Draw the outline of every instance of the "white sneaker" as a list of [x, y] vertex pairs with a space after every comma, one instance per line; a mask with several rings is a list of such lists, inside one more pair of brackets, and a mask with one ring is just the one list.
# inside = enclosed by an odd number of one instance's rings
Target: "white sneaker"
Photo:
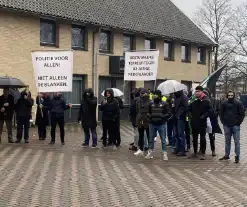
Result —
[[152, 152], [150, 151], [148, 151], [148, 153], [145, 157], [145, 159], [152, 159], [153, 157]]
[[133, 154], [136, 156], [143, 156], [144, 154], [144, 152], [139, 149], [138, 151]]
[[163, 160], [166, 161], [168, 160], [167, 152], [163, 152]]

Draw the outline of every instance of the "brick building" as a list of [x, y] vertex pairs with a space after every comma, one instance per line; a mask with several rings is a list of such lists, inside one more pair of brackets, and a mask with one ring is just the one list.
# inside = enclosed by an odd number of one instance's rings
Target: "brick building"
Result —
[[65, 94], [66, 99], [74, 104], [71, 121], [74, 121], [83, 90], [87, 87], [93, 87], [101, 102], [101, 92], [107, 87], [124, 88], [126, 109], [122, 118], [127, 119], [128, 105], [130, 101], [130, 91], [135, 87], [141, 87], [154, 88], [154, 81], [123, 83], [123, 71], [119, 63], [124, 57], [124, 52], [131, 50], [156, 49], [160, 50], [157, 84], [166, 79], [175, 79], [184, 83], [191, 87], [192, 81], [199, 82], [205, 78], [210, 70], [210, 59], [214, 44], [198, 27], [169, 0], [126, 0], [122, 1], [116, 0], [35, 0], [0, 0], [0, 75], [6, 75], [19, 78], [30, 86], [31, 93], [36, 96], [36, 90], [31, 59], [31, 50], [68, 50], [73, 49], [74, 59], [74, 66], [73, 93]]

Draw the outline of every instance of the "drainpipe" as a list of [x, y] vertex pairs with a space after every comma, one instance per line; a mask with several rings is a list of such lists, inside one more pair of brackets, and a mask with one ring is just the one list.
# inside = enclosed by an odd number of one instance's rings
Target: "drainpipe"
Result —
[[97, 47], [96, 47], [97, 45], [96, 40], [97, 32], [93, 31], [93, 41], [92, 50], [93, 48], [92, 57], [92, 67], [93, 65], [92, 70], [92, 86], [95, 96], [97, 92], [97, 87], [96, 89], [97, 85]]

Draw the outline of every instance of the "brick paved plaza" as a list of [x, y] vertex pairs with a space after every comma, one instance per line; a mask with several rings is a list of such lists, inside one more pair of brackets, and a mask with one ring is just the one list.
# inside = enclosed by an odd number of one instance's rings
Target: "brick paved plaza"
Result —
[[[216, 147], [218, 156], [213, 159], [208, 146], [207, 160], [203, 161], [174, 157], [169, 151], [169, 161], [164, 162], [159, 149], [155, 154], [155, 159], [149, 161], [139, 157], [134, 157], [133, 153], [128, 150], [129, 144], [133, 136], [131, 126], [127, 124], [122, 124], [121, 131], [123, 143], [121, 148], [116, 151], [109, 149], [104, 150], [100, 149], [82, 148], [81, 144], [83, 135], [79, 126], [72, 126], [67, 130], [65, 146], [61, 146], [59, 141], [53, 146], [48, 145], [49, 140], [39, 141], [36, 136], [36, 129], [31, 130], [33, 136], [29, 144], [8, 144], [4, 134], [0, 148], [0, 207], [28, 206], [33, 207], [71, 207], [140, 207], [193, 206], [197, 207], [204, 206], [223, 206], [247, 206], [247, 170], [246, 166], [247, 160], [247, 131], [245, 122], [242, 127], [241, 139], [242, 149], [241, 164], [236, 164], [232, 161], [219, 163], [218, 158], [224, 154], [224, 141], [223, 136], [217, 136]], [[159, 140], [156, 147], [160, 148]], [[99, 126], [99, 134], [101, 134]]]

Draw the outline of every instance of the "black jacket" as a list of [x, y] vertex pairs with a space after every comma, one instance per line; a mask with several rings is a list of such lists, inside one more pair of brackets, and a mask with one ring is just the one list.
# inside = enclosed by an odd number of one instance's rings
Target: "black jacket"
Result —
[[135, 94], [131, 94], [134, 96], [130, 106], [130, 110], [129, 114], [131, 122], [132, 122], [132, 126], [135, 127], [136, 127], [136, 119], [137, 113], [136, 108], [136, 104], [139, 98], [139, 93], [133, 93]]
[[100, 107], [99, 107], [102, 112], [102, 121], [117, 121], [120, 115], [120, 109], [118, 101], [113, 97], [113, 93], [112, 89], [108, 89], [108, 90], [105, 90], [105, 94], [108, 91], [111, 93], [111, 96], [108, 98], [105, 97], [105, 98], [101, 103]]
[[154, 125], [162, 125], [166, 123], [171, 116], [171, 115], [168, 103], [166, 102], [160, 101], [159, 103], [155, 103], [153, 100], [149, 105], [149, 113], [148, 115], [149, 119], [149, 123], [153, 124]]
[[69, 105], [66, 105], [66, 103], [64, 99], [60, 96], [55, 96], [50, 102], [49, 106], [50, 116], [53, 117], [62, 117], [60, 118], [64, 117], [64, 111], [68, 109], [69, 109]]
[[186, 116], [188, 109], [188, 99], [183, 93], [183, 91], [180, 91], [175, 93], [175, 106], [173, 112], [173, 117], [176, 119], [182, 120], [186, 120]]
[[245, 113], [243, 105], [241, 102], [235, 99], [236, 100], [231, 101], [227, 100], [225, 101], [221, 104], [220, 113], [220, 118], [223, 125], [230, 126], [241, 125], [244, 119], [245, 115]]
[[192, 130], [196, 130], [205, 129], [207, 128], [207, 118], [213, 113], [213, 109], [210, 100], [207, 96], [204, 96], [201, 100], [199, 99], [196, 100], [189, 105], [189, 112], [191, 119], [191, 124]]
[[[82, 127], [87, 128], [95, 128], [97, 125], [96, 115], [97, 103], [97, 97], [95, 97], [92, 89], [91, 88], [84, 90], [83, 98], [81, 102], [80, 109], [78, 115], [78, 121], [81, 121]], [[87, 93], [91, 94], [89, 95], [91, 96], [87, 96]]]
[[136, 125], [138, 128], [142, 128], [142, 127], [146, 128], [150, 127], [148, 125], [148, 119], [149, 107], [150, 101], [149, 96], [144, 96], [146, 97], [140, 97], [136, 102]]
[[[31, 93], [29, 91], [28, 95], [25, 91], [21, 93], [21, 97], [18, 100], [16, 106], [16, 113], [17, 117], [24, 117], [31, 118], [32, 116], [32, 107], [34, 103], [34, 101], [31, 97]], [[26, 95], [29, 97], [26, 99], [24, 99], [25, 94]]]
[[[12, 120], [14, 112], [14, 97], [12, 95], [8, 95], [8, 96], [6, 99], [3, 94], [1, 97], [0, 95], [0, 110], [3, 106], [5, 109], [5, 112], [0, 112], [0, 120]], [[10, 105], [7, 107], [4, 107], [4, 105], [5, 103], [7, 103]]]
[[[50, 97], [42, 98], [41, 100], [37, 95], [36, 100], [37, 107], [36, 116], [35, 125], [42, 125], [49, 126], [49, 109], [50, 101], [51, 101]], [[41, 104], [43, 105], [42, 110], [42, 114], [41, 111], [40, 104]], [[43, 113], [43, 118], [42, 116]]]
[[221, 104], [220, 101], [213, 97], [210, 97], [210, 100], [215, 113], [216, 117], [218, 117], [220, 112], [220, 108]]

